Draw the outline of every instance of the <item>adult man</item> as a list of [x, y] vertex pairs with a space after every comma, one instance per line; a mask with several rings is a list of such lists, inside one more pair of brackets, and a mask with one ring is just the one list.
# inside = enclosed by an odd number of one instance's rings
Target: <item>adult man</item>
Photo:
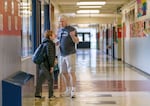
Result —
[[62, 96], [71, 96], [71, 98], [74, 98], [75, 96], [76, 77], [75, 72], [76, 53], [75, 44], [79, 42], [79, 40], [77, 36], [76, 29], [73, 27], [69, 25], [68, 25], [67, 21], [67, 17], [65, 16], [61, 16], [59, 17], [59, 21], [60, 29], [58, 31], [58, 35], [60, 46], [60, 55], [61, 53], [60, 60], [60, 73], [61, 71], [64, 77], [64, 81], [66, 86], [66, 90]]

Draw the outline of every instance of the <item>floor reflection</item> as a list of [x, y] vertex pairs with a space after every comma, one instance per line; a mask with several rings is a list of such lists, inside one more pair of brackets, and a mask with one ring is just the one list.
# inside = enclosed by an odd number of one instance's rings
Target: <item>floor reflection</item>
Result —
[[115, 60], [110, 56], [108, 56], [102, 52], [98, 50], [90, 49], [92, 50], [86, 49], [81, 49], [77, 50], [76, 72], [77, 78], [77, 96], [74, 100], [69, 97], [59, 97], [60, 94], [59, 89], [55, 89], [55, 94], [58, 98], [54, 101], [50, 101], [47, 99], [47, 87], [44, 87], [44, 91], [43, 96], [45, 96], [46, 98], [43, 100], [39, 101], [35, 101], [35, 106], [149, 106], [150, 104], [149, 97], [150, 99], [150, 93], [149, 95], [150, 87], [150, 82], [148, 77], [144, 74], [138, 73], [140, 72], [135, 69], [134, 69], [128, 65], [123, 63], [122, 61]]

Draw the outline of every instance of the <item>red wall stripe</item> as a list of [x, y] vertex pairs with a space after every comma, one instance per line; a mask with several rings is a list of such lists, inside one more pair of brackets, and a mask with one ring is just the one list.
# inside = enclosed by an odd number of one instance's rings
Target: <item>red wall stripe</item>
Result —
[[[13, 35], [17, 36], [21, 36], [21, 27], [22, 29], [21, 24], [21, 18], [22, 17], [18, 16], [18, 8], [19, 10], [18, 6], [18, 2], [19, 4], [18, 0], [14, 0], [14, 14], [12, 14], [12, 7], [11, 3], [12, 5], [12, 0], [7, 0], [7, 7], [8, 5], [7, 10], [6, 12], [5, 9], [4, 0], [0, 0], [0, 4], [4, 4], [0, 6], [0, 13], [3, 17], [3, 30], [0, 30], [0, 36], [4, 36], [7, 35], [7, 36], [11, 35], [9, 36]], [[15, 23], [15, 17], [17, 17], [17, 23]], [[9, 30], [8, 26], [9, 28], [9, 23], [11, 27], [11, 29]], [[15, 24], [17, 24], [17, 29], [15, 28]], [[9, 17], [12, 19], [7, 18]]]

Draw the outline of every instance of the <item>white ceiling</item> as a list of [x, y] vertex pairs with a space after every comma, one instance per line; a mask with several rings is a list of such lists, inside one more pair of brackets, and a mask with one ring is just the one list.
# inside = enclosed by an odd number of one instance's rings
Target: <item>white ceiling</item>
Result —
[[[135, 1], [133, 0], [51, 0], [58, 6], [60, 13], [60, 14], [64, 14], [69, 16], [70, 17], [68, 21], [73, 24], [88, 24], [86, 23], [95, 24], [93, 23], [98, 24], [113, 24], [120, 23], [121, 21], [121, 13], [120, 11], [121, 7], [127, 4], [132, 1]], [[100, 12], [99, 14], [77, 14], [76, 11], [78, 10], [82, 10], [75, 4], [78, 2], [97, 2], [99, 1], [106, 1], [106, 4], [100, 8], [95, 8], [101, 11]], [[91, 10], [93, 9], [88, 9]]]
[[[56, 4], [57, 3], [61, 13], [64, 14], [70, 15], [80, 16], [82, 15], [77, 15], [76, 12], [78, 9], [79, 11], [79, 6], [76, 5], [76, 2], [91, 1], [97, 1], [95, 2], [100, 1], [106, 1], [106, 3], [103, 7], [102, 5], [102, 8], [96, 8], [101, 11], [100, 12], [97, 16], [105, 17], [106, 16], [110, 17], [117, 13], [119, 13], [119, 8], [120, 8], [124, 5], [130, 2], [131, 1], [133, 0], [55, 0]], [[93, 16], [95, 15], [90, 15]]]

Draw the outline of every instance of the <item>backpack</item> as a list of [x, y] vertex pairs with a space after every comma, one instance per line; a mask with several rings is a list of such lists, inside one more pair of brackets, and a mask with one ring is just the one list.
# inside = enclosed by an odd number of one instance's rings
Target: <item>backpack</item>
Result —
[[42, 64], [40, 63], [44, 62], [46, 55], [45, 47], [44, 43], [41, 43], [35, 51], [32, 57], [32, 61], [36, 64]]

